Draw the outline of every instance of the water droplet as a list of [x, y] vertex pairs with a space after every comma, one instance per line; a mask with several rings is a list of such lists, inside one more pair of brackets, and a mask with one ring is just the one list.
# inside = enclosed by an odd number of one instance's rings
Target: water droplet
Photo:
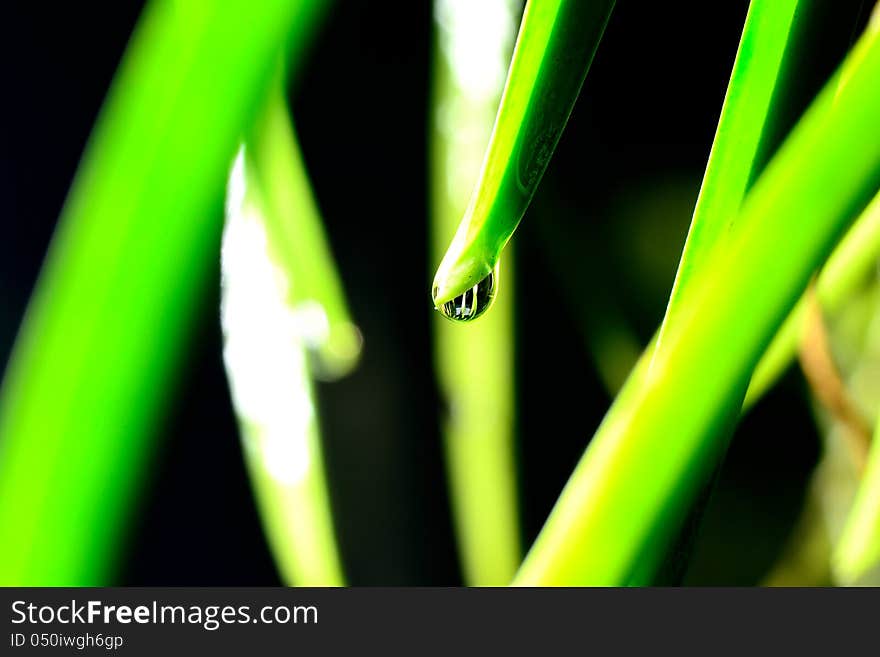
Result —
[[482, 315], [492, 304], [497, 293], [498, 283], [498, 268], [496, 264], [496, 268], [475, 285], [453, 299], [442, 304], [436, 308], [446, 317], [455, 321], [471, 321]]

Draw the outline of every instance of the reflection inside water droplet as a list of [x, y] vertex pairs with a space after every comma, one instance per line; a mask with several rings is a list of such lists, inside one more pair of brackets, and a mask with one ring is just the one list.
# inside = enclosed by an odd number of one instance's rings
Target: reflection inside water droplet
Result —
[[475, 285], [453, 299], [444, 303], [436, 308], [446, 317], [455, 321], [470, 321], [482, 315], [492, 304], [497, 293], [498, 269], [497, 264], [495, 269]]

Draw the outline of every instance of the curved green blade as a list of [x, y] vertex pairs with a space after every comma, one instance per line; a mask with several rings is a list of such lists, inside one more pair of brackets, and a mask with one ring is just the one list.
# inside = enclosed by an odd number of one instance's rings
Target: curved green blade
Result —
[[503, 249], [522, 217], [535, 191], [566, 124], [614, 5], [613, 0], [529, 0], [526, 6], [498, 114], [480, 175], [464, 217], [435, 275], [432, 292], [435, 306], [439, 308], [477, 285], [493, 272]]
[[216, 257], [221, 227], [219, 210], [226, 174], [237, 145], [258, 108], [286, 38], [297, 48], [320, 1], [269, 0], [257, 3], [242, 0], [181, 2], [160, 0], [147, 6], [115, 79], [66, 204], [12, 356], [0, 398], [0, 583], [7, 585], [105, 585], [113, 570], [134, 494], [142, 480], [152, 434], [172, 387], [193, 314]]

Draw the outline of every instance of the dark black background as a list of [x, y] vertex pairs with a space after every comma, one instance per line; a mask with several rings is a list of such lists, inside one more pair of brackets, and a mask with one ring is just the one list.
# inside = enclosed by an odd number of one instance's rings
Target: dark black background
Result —
[[[294, 105], [302, 145], [354, 313], [365, 336], [364, 360], [354, 376], [319, 389], [333, 501], [347, 575], [353, 584], [456, 584], [460, 578], [452, 536], [437, 419], [443, 411], [431, 370], [431, 329], [440, 319], [431, 312], [428, 287], [435, 263], [427, 262], [426, 145], [431, 42], [431, 10], [428, 2], [340, 0], [334, 7], [298, 85]], [[514, 240], [519, 256], [518, 360], [519, 424], [525, 544], [532, 540], [610, 401], [584, 348], [583, 318], [600, 299], [613, 299], [645, 341], [660, 320], [716, 124], [747, 7], [745, 1], [699, 2], [677, 3], [618, 2], [576, 109], [533, 206]], [[120, 1], [103, 3], [20, 3], [3, 8], [2, 226], [0, 234], [0, 364], [4, 364], [84, 144], [142, 4]], [[216, 281], [206, 295], [172, 412], [163, 426], [161, 445], [128, 546], [120, 584], [253, 585], [278, 583], [249, 492], [222, 366]], [[694, 583], [753, 584], [771, 564], [793, 522], [819, 443], [795, 370], [739, 427], [710, 507], [687, 581]], [[864, 2], [824, 3], [827, 16], [791, 92], [790, 123], [838, 62], [866, 17]], [[601, 267], [602, 277], [568, 276], [561, 286], [554, 263], [562, 257], [536, 227], [544, 221], [569, 238], [588, 272]]]

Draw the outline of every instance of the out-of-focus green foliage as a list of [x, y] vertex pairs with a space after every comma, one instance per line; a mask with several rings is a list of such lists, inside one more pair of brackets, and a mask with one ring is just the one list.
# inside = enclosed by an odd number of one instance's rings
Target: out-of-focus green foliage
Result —
[[880, 585], [880, 439], [877, 432], [873, 438], [870, 457], [838, 547], [834, 556], [834, 572], [839, 582], [847, 584], [861, 584]]
[[[829, 564], [836, 584], [880, 584], [880, 440], [875, 428], [866, 459], [860, 450], [856, 455], [862, 458], [855, 461], [848, 452], [852, 472], [847, 496], [839, 511], [831, 542], [833, 549]], [[834, 357], [839, 364], [846, 392], [866, 421], [880, 422], [880, 381], [877, 374], [880, 369], [880, 290], [875, 269], [873, 284], [869, 289], [848, 302], [834, 324]], [[832, 430], [847, 431], [847, 427], [836, 427], [832, 422]], [[880, 205], [875, 199], [874, 205]]]
[[[804, 322], [809, 321], [807, 340], [801, 345], [801, 362], [805, 370], [818, 370], [820, 365], [827, 370], [809, 372], [808, 376], [813, 392], [816, 419], [823, 438], [822, 456], [811, 478], [803, 511], [787, 547], [764, 583], [772, 585], [819, 585], [869, 583], [876, 580], [877, 572], [871, 568], [877, 564], [877, 530], [880, 514], [876, 501], [876, 437], [872, 440], [869, 425], [877, 422], [880, 403], [880, 384], [877, 374], [880, 363], [880, 296], [876, 268], [860, 269], [858, 254], [854, 254], [855, 269], [863, 274], [842, 299], [835, 299], [835, 311], [825, 317], [818, 313], [818, 294], [811, 309], [803, 308]], [[825, 352], [821, 359], [814, 355], [805, 358], [804, 349]], [[843, 242], [851, 242], [857, 225]], [[817, 330], [824, 334], [824, 340], [816, 340]], [[878, 206], [876, 196], [869, 209]]]
[[294, 53], [310, 30], [321, 0], [269, 0], [257, 3], [234, 0], [218, 2], [157, 0], [147, 7], [121, 65], [66, 204], [4, 380], [0, 405], [0, 583], [7, 585], [95, 585], [109, 582], [133, 492], [144, 477], [145, 458], [161, 411], [167, 399], [191, 320], [219, 246], [221, 202], [226, 175], [237, 145], [261, 103], [277, 59], [288, 38]]

